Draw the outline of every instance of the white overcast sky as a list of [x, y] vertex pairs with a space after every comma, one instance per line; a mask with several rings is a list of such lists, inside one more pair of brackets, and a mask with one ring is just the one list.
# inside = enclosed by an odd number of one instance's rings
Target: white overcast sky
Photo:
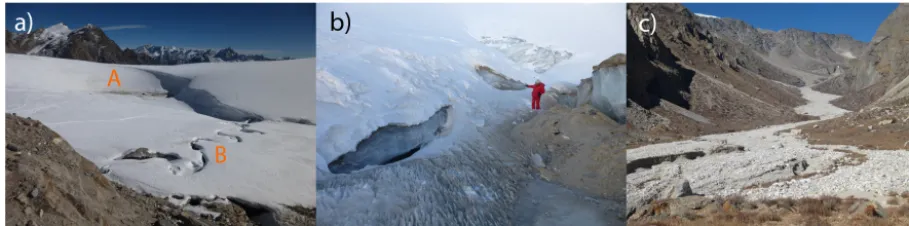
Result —
[[318, 8], [317, 29], [328, 29], [330, 11], [335, 10], [335, 16], [343, 16], [343, 12], [349, 12], [355, 29], [358, 26], [394, 26], [407, 29], [456, 30], [464, 30], [475, 36], [496, 36], [515, 35], [535, 44], [569, 50], [579, 57], [588, 57], [604, 59], [616, 53], [625, 53], [626, 26], [625, 3], [547, 3], [525, 4], [512, 3], [484, 4], [477, 3], [467, 4], [332, 4], [319, 3]]
[[468, 4], [462, 5], [462, 18], [466, 22], [468, 31], [474, 35], [483, 35], [496, 36], [515, 35], [538, 45], [552, 45], [558, 48], [568, 49], [572, 52], [585, 55], [591, 54], [600, 55], [604, 59], [616, 53], [624, 53], [626, 48], [626, 27], [625, 4], [617, 3], [582, 4], [578, 3], [544, 4]]

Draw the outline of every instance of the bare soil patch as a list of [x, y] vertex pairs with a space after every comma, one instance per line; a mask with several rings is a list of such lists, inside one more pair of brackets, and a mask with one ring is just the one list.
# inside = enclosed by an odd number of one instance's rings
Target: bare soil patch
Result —
[[895, 107], [878, 107], [850, 113], [844, 116], [798, 127], [802, 130], [801, 134], [812, 144], [831, 145], [846, 145], [855, 146], [864, 149], [891, 150], [909, 150], [909, 105]]
[[643, 209], [633, 213], [627, 225], [639, 226], [710, 225], [810, 225], [909, 225], [909, 205], [904, 204], [899, 206], [883, 207], [878, 203], [871, 201], [852, 197], [842, 198], [830, 196], [825, 196], [816, 198], [759, 200], [751, 201], [735, 196], [720, 198], [710, 198], [698, 196], [691, 196], [668, 200], [655, 201]]

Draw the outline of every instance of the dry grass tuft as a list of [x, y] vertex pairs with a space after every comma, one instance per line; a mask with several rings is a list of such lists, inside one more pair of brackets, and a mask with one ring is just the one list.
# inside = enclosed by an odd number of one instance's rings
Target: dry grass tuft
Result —
[[806, 198], [797, 201], [796, 208], [797, 212], [803, 215], [826, 216], [830, 216], [833, 212], [837, 210], [836, 205], [838, 203], [830, 202], [826, 202], [822, 199]]
[[887, 202], [888, 205], [897, 205], [899, 204], [899, 200], [895, 197], [892, 197], [888, 199]]
[[763, 202], [764, 204], [771, 207], [782, 209], [789, 211], [793, 210], [793, 206], [794, 207], [796, 203], [794, 199], [788, 198], [783, 198], [781, 199], [764, 200]]
[[891, 213], [891, 217], [909, 217], [909, 205], [902, 205], [898, 207], [891, 208], [889, 212]]
[[831, 224], [825, 220], [816, 215], [803, 215], [799, 220], [801, 224], [801, 225], [810, 226], [831, 226]]

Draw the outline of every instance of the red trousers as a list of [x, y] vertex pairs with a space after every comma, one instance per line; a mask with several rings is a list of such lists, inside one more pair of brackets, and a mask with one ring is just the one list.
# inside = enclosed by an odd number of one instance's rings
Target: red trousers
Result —
[[541, 109], [540, 106], [540, 98], [542, 94], [539, 94], [535, 93], [533, 94], [532, 95], [532, 106], [531, 106], [533, 110], [537, 110]]

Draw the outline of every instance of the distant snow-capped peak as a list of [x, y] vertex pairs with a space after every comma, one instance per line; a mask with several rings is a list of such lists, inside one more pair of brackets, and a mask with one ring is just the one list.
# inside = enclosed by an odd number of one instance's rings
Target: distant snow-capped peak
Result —
[[252, 61], [270, 61], [275, 59], [268, 58], [262, 55], [252, 55], [240, 54], [230, 47], [218, 50], [210, 49], [185, 48], [172, 46], [159, 46], [147, 44], [136, 48], [136, 53], [147, 55], [151, 57], [157, 62], [165, 64], [178, 64], [204, 62], [229, 62]]
[[[46, 28], [38, 30], [39, 33], [34, 36], [33, 40], [37, 45], [29, 50], [28, 50], [27, 54], [32, 55], [49, 55], [48, 51], [53, 52], [53, 48], [57, 48], [66, 43], [67, 40], [72, 31], [69, 27], [62, 23], [59, 23]], [[25, 34], [21, 37], [30, 37]]]
[[58, 24], [53, 25], [43, 30], [39, 37], [44, 40], [48, 40], [56, 38], [65, 37], [70, 33], [71, 33], [71, 29], [69, 27], [62, 23], [58, 23]]
[[517, 63], [521, 64], [530, 69], [538, 73], [543, 73], [560, 63], [571, 58], [573, 53], [563, 50], [557, 50], [552, 47], [545, 47], [536, 45], [518, 37], [513, 36], [495, 37], [483, 36], [479, 38], [481, 42], [488, 46], [498, 50], [507, 55], [508, 58]]

